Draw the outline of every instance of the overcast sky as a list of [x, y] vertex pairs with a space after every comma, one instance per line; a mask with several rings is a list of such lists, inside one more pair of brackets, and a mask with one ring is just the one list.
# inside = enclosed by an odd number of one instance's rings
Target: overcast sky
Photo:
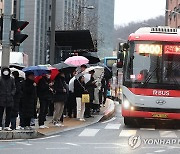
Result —
[[158, 15], [163, 15], [165, 14], [165, 10], [166, 0], [115, 0], [115, 25], [123, 25], [128, 23], [132, 21], [140, 21], [155, 17], [160, 16]]

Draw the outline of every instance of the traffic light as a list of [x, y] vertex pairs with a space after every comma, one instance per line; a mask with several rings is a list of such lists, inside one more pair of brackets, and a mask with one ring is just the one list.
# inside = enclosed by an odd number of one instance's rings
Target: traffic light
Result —
[[14, 31], [14, 36], [13, 34], [14, 38], [13, 36], [12, 44], [15, 46], [20, 46], [20, 44], [29, 36], [26, 34], [22, 34], [21, 31], [30, 23], [27, 21], [19, 21], [16, 19], [12, 19], [12, 21], [11, 30]]

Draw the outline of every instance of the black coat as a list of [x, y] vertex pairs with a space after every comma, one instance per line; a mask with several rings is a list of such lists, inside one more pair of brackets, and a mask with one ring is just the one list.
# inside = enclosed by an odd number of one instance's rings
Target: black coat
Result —
[[83, 82], [84, 83], [80, 82], [77, 78], [74, 82], [74, 91], [75, 97], [82, 97], [82, 94], [88, 93], [87, 92], [85, 88], [85, 83]]
[[35, 105], [37, 100], [36, 87], [35, 85], [34, 87], [34, 81], [31, 80], [27, 78], [24, 82], [23, 80], [22, 89], [22, 97], [21, 108], [22, 116], [24, 117], [33, 118], [35, 114]]
[[94, 99], [94, 90], [96, 87], [95, 82], [94, 84], [94, 79], [92, 76], [91, 78], [86, 84], [86, 88], [89, 93], [90, 97], [90, 98], [91, 103]]
[[22, 82], [23, 82], [22, 78], [18, 78], [20, 77], [16, 78], [15, 79], [16, 93], [15, 94], [13, 98], [14, 98], [14, 103], [11, 113], [11, 117], [17, 117], [18, 115], [19, 110], [19, 106], [22, 95]]
[[16, 89], [14, 79], [12, 77], [4, 78], [2, 73], [2, 76], [0, 78], [0, 106], [3, 107], [13, 107], [14, 103], [13, 98], [14, 93], [15, 95]]
[[[66, 86], [65, 78], [60, 76], [59, 74], [55, 79], [54, 84], [54, 93], [55, 91], [54, 98], [54, 103], [60, 102], [65, 103], [67, 101], [68, 93], [67, 84]], [[64, 92], [64, 89], [66, 89], [66, 92]]]
[[49, 87], [50, 80], [45, 77], [42, 77], [39, 82], [37, 88], [37, 92], [39, 99], [52, 100], [53, 96], [53, 94], [51, 90], [50, 89], [50, 85]]

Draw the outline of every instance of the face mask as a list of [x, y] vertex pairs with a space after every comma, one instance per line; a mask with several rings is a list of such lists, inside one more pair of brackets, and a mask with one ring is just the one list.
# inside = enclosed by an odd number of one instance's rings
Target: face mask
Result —
[[6, 70], [2, 73], [6, 76], [9, 75], [9, 71]]

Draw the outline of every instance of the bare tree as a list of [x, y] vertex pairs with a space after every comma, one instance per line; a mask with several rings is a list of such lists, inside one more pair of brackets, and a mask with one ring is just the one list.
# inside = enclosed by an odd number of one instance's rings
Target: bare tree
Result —
[[102, 33], [98, 30], [98, 27], [99, 19], [98, 15], [89, 11], [94, 11], [92, 10], [88, 11], [84, 6], [86, 6], [85, 2], [83, 5], [80, 1], [77, 9], [73, 10], [71, 9], [73, 8], [68, 8], [65, 12], [64, 21], [61, 21], [63, 22], [57, 24], [56, 27], [57, 30], [84, 30], [82, 29], [90, 30], [90, 31], [95, 48], [97, 49], [97, 44], [99, 45], [103, 44], [104, 40]]

